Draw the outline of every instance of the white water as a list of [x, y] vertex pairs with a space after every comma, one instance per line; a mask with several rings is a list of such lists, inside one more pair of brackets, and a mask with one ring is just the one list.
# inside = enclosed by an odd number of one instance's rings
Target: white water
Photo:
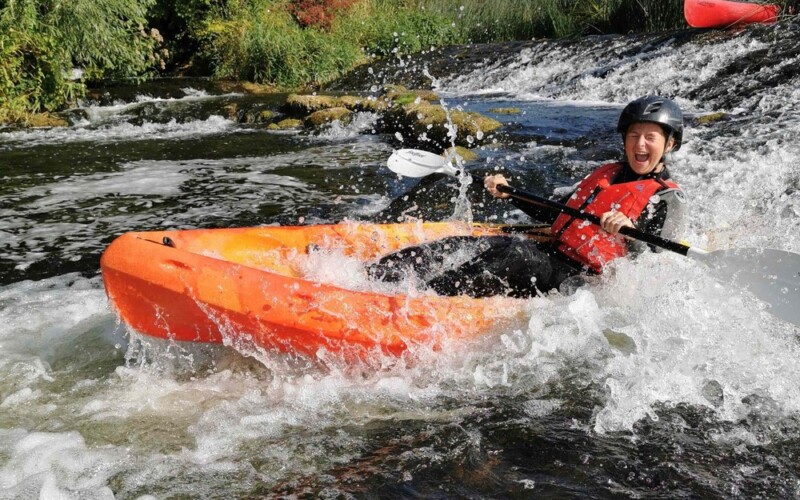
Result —
[[211, 116], [206, 120], [187, 123], [179, 123], [173, 119], [166, 123], [145, 122], [141, 125], [136, 125], [129, 123], [114, 123], [98, 125], [88, 120], [72, 127], [58, 127], [43, 131], [19, 131], [6, 134], [5, 141], [15, 148], [31, 147], [35, 146], [58, 143], [79, 142], [112, 143], [120, 141], [150, 140], [157, 139], [186, 139], [234, 130], [234, 123], [220, 116]]
[[[482, 398], [504, 393], [528, 395], [530, 419], [556, 412], [560, 402], [540, 396], [574, 366], [589, 366], [589, 380], [606, 390], [590, 421], [574, 423], [591, 435], [633, 430], [642, 419], [656, 419], [659, 408], [686, 403], [710, 409], [717, 420], [736, 422], [753, 412], [766, 421], [800, 416], [800, 373], [797, 328], [774, 319], [753, 297], [715, 282], [700, 264], [671, 254], [647, 254], [634, 261], [619, 261], [607, 275], [568, 295], [556, 294], [530, 300], [528, 328], [495, 333], [477, 345], [455, 345], [435, 353], [422, 348], [399, 360], [377, 358], [368, 366], [348, 366], [322, 352], [315, 361], [252, 351], [258, 362], [222, 347], [180, 346], [129, 336], [108, 308], [100, 279], [63, 275], [36, 282], [20, 282], [0, 287], [0, 498], [100, 498], [172, 495], [200, 496], [241, 491], [258, 482], [272, 484], [300, 476], [321, 474], [357, 458], [369, 443], [361, 427], [392, 421], [459, 422]], [[111, 172], [73, 175], [15, 193], [27, 212], [0, 208], [1, 248], [15, 249], [25, 241], [30, 251], [9, 253], [23, 268], [36, 262], [62, 236], [86, 231], [86, 237], [69, 239], [65, 251], [79, 256], [98, 233], [143, 225], [189, 227], [210, 213], [237, 210], [264, 197], [284, 197], [288, 188], [311, 190], [305, 183], [273, 170], [306, 162], [309, 152], [258, 157], [130, 162]], [[686, 241], [706, 248], [771, 247], [800, 252], [800, 142], [800, 94], [795, 83], [750, 96], [741, 108], [755, 104], [758, 113], [777, 112], [778, 118], [754, 121], [739, 115], [735, 134], [719, 135], [714, 127], [689, 129], [685, 146], [674, 156], [672, 171], [691, 198], [692, 210]], [[709, 48], [665, 50], [647, 62], [624, 59], [603, 80], [590, 75], [593, 69], [609, 64], [602, 59], [566, 53], [522, 53], [515, 68], [483, 68], [443, 86], [453, 94], [482, 93], [502, 88], [508, 100], [553, 99], [555, 105], [619, 104], [650, 90], [675, 95], [712, 77], [714, 68], [760, 45], [742, 38]], [[210, 128], [212, 135], [233, 127], [210, 119], [178, 126], [113, 126], [101, 132], [80, 129], [16, 133], [3, 139], [6, 150], [73, 141], [137, 140], [148, 135], [177, 139]], [[219, 194], [210, 206], [128, 215], [108, 199], [116, 195], [143, 197], [154, 205], [182, 191], [201, 172], [244, 181], [240, 195]], [[87, 202], [98, 219], [34, 224], [28, 216], [66, 209]], [[327, 170], [336, 170], [365, 148], [321, 145], [313, 153]], [[742, 453], [774, 439], [740, 426], [714, 440], [732, 442]], [[353, 127], [332, 128], [318, 141], [339, 143], [353, 136]], [[376, 206], [385, 202], [383, 195], [362, 194], [356, 181], [344, 203], [369, 197]], [[344, 282], [355, 270], [344, 260], [326, 276]], [[684, 99], [680, 102], [695, 114], [716, 110]], [[368, 204], [352, 207], [354, 218], [375, 209]], [[534, 143], [524, 154], [533, 161], [541, 151]], [[464, 404], [455, 410], [440, 402], [452, 398]], [[386, 145], [367, 146], [389, 156]], [[580, 75], [566, 86], [563, 78]]]
[[[655, 405], [686, 403], [714, 407], [718, 418], [736, 420], [752, 410], [741, 399], [754, 393], [773, 401], [775, 414], [797, 415], [800, 405], [800, 371], [798, 364], [797, 328], [772, 318], [757, 301], [735, 289], [729, 289], [713, 281], [701, 266], [676, 256], [660, 254], [617, 264], [611, 277], [572, 296], [537, 300], [544, 309], [535, 308], [528, 333], [534, 348], [520, 370], [540, 370], [542, 362], [550, 357], [555, 369], [577, 360], [594, 360], [597, 364], [596, 379], [606, 384], [609, 397], [591, 424], [596, 432], [627, 430], [643, 417], [653, 417]], [[742, 122], [734, 136], [717, 136], [713, 127], [687, 130], [685, 147], [673, 155], [671, 171], [691, 199], [691, 215], [685, 241], [711, 250], [732, 247], [772, 247], [800, 253], [800, 141], [800, 93], [796, 82], [759, 92], [742, 102], [742, 108], [755, 105], [756, 113], [778, 113], [779, 118], [760, 123], [747, 122], [751, 115], [735, 115], [739, 110], [728, 110]], [[586, 54], [524, 50], [517, 65], [488, 72], [483, 68], [445, 84], [442, 90], [454, 93], [504, 91], [503, 100], [549, 99], [624, 103], [633, 98], [651, 93], [679, 96], [713, 77], [718, 69], [764, 45], [743, 36], [715, 46], [713, 51], [699, 49], [692, 43], [675, 50], [664, 49], [645, 63], [631, 57], [615, 63], [586, 57]], [[608, 342], [604, 342], [603, 329], [625, 333], [637, 347], [633, 354], [608, 353]], [[709, 381], [720, 385], [725, 402], [717, 408], [706, 398]], [[697, 114], [718, 111], [705, 103], [677, 98], [683, 107]], [[591, 75], [598, 68], [611, 71], [602, 79]]]

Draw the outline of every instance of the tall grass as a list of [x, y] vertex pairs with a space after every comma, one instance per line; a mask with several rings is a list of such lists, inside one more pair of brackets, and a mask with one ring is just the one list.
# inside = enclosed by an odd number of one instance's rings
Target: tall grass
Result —
[[281, 0], [253, 0], [249, 2], [228, 2], [225, 9], [218, 9], [212, 13], [202, 29], [196, 33], [197, 38], [204, 40], [201, 51], [211, 63], [215, 76], [271, 83], [283, 87], [324, 84], [373, 57], [412, 53], [431, 47], [460, 42], [464, 40], [455, 35], [455, 26], [446, 16], [418, 11], [415, 3], [402, 0], [362, 0], [334, 19], [329, 29], [302, 28], [292, 17]]
[[421, 3], [426, 11], [448, 16], [458, 25], [460, 38], [464, 41], [482, 42], [544, 38], [559, 38], [602, 33], [621, 33], [655, 31], [680, 28], [685, 25], [682, 12], [683, 0], [494, 0], [490, 2], [483, 0], [422, 0]]
[[273, 8], [268, 2], [254, 2], [235, 11], [229, 12], [206, 25], [203, 36], [208, 42], [204, 49], [212, 62], [216, 77], [272, 83], [287, 87], [294, 87], [306, 84], [326, 82], [353, 67], [362, 57], [361, 50], [355, 42], [343, 37], [321, 31], [300, 28], [286, 10]]
[[302, 28], [288, 13], [285, 0], [228, 0], [224, 9], [213, 11], [196, 37], [208, 41], [201, 47], [218, 77], [254, 80], [289, 87], [305, 84], [324, 84], [369, 58], [412, 53], [434, 46], [463, 43], [513, 40], [547, 37], [569, 37], [595, 33], [652, 31], [683, 27], [682, 0], [361, 0], [340, 12], [326, 29]]

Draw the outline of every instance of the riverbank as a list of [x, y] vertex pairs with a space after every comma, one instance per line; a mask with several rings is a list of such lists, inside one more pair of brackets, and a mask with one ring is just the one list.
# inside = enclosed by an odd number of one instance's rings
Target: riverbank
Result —
[[37, 126], [43, 119], [36, 114], [58, 112], [74, 105], [101, 82], [144, 81], [163, 75], [198, 76], [271, 85], [285, 91], [319, 87], [337, 79], [359, 65], [378, 59], [394, 59], [448, 45], [542, 38], [563, 38], [593, 33], [632, 32], [676, 28], [682, 24], [680, 0], [597, 0], [584, 7], [557, 0], [502, 0], [489, 3], [476, 0], [333, 0], [256, 0], [220, 4], [203, 0], [100, 0], [77, 0], [62, 4], [47, 0], [27, 0], [7, 3], [0, 13], [0, 122]]
[[[664, 39], [686, 39], [681, 0], [596, 0], [585, 6], [553, 0], [500, 1], [488, 3], [475, 0], [339, 0], [331, 3], [314, 0], [257, 0], [229, 3], [223, 10], [204, 0], [150, 0], [139, 3], [121, 0], [122, 10], [115, 10], [108, 1], [77, 0], [60, 6], [42, 0], [8, 3], [0, 12], [0, 124], [28, 127], [65, 125], [58, 113], [81, 102], [102, 100], [98, 93], [121, 82], [140, 83], [176, 76], [201, 78], [248, 93], [279, 92], [310, 92], [323, 88], [350, 90], [342, 82], [380, 80], [384, 84], [400, 83], [414, 89], [432, 85], [429, 76], [420, 68], [419, 61], [442, 59], [436, 53], [448, 53], [445, 71], [450, 73], [481, 58], [492, 58], [485, 44], [504, 43], [523, 47], [545, 40], [557, 47], [589, 35], [600, 36], [616, 33], [664, 34]], [[393, 81], [377, 67], [387, 68], [400, 79]], [[437, 66], [434, 77], [440, 76], [442, 68]]]

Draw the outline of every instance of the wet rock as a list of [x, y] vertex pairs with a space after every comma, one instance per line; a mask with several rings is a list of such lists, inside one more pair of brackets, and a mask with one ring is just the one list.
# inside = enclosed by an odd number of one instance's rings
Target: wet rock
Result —
[[257, 95], [270, 94], [277, 92], [277, 88], [275, 86], [266, 84], [262, 84], [251, 82], [239, 82], [239, 87], [243, 93], [253, 94]]
[[269, 130], [287, 130], [298, 129], [303, 127], [303, 121], [299, 119], [292, 118], [288, 118], [275, 123], [271, 123], [268, 127]]
[[307, 116], [314, 112], [339, 106], [338, 99], [335, 97], [327, 95], [306, 95], [292, 94], [287, 97], [286, 102], [284, 107], [287, 113], [294, 117]]
[[89, 121], [89, 114], [86, 108], [74, 108], [72, 109], [66, 110], [57, 114], [69, 123], [69, 125], [74, 125], [80, 122], [84, 122]]
[[339, 105], [352, 111], [358, 111], [380, 113], [384, 111], [389, 107], [389, 101], [385, 98], [364, 97], [350, 96], [343, 96], [338, 99]]
[[[360, 66], [325, 87], [330, 90], [367, 91], [373, 88], [377, 79], [382, 82], [390, 81], [411, 88], [432, 88], [431, 73], [435, 75], [438, 84], [447, 83], [465, 74], [481, 71], [491, 75], [492, 82], [501, 82], [507, 77], [519, 73], [521, 66], [536, 65], [536, 55], [562, 52], [566, 54], [581, 53], [597, 61], [597, 67], [591, 70], [591, 76], [600, 79], [609, 78], [624, 62], [635, 58], [641, 65], [660, 57], [664, 51], [690, 44], [701, 49], [706, 45], [722, 45], [741, 36], [763, 46], [734, 58], [729, 58], [707, 78], [697, 79], [692, 87], [681, 89], [679, 97], [703, 103], [704, 109], [756, 109], [761, 101], [757, 98], [768, 89], [792, 85], [800, 75], [800, 64], [796, 64], [800, 51], [796, 36], [800, 30], [800, 16], [782, 16], [777, 23], [768, 25], [752, 25], [743, 30], [708, 30], [686, 29], [629, 35], [608, 35], [552, 40], [533, 40], [449, 46], [417, 54], [399, 66], [394, 56]], [[547, 82], [545, 89], [556, 87], [563, 91], [583, 82], [583, 75], [566, 73]]]
[[239, 111], [236, 116], [238, 122], [248, 124], [261, 124], [273, 122], [278, 115], [275, 111], [261, 107], [255, 107], [253, 108]]
[[402, 86], [398, 86], [384, 94], [386, 99], [400, 105], [405, 105], [415, 103], [419, 103], [423, 101], [431, 103], [432, 102], [438, 102], [440, 99], [439, 95], [431, 90], [421, 89], [409, 90]]
[[385, 113], [379, 125], [382, 131], [400, 133], [407, 144], [412, 145], [419, 145], [428, 144], [435, 148], [443, 149], [451, 143], [449, 135], [453, 125], [456, 130], [455, 145], [467, 147], [474, 147], [491, 138], [491, 134], [501, 127], [501, 123], [478, 113], [455, 110], [446, 111], [442, 106], [424, 102], [402, 106], [395, 105]]
[[476, 160], [478, 156], [475, 152], [471, 150], [461, 146], [456, 146], [447, 149], [443, 155], [449, 156], [461, 161], [461, 162], [466, 163]]
[[637, 350], [636, 342], [631, 337], [624, 333], [615, 331], [610, 329], [604, 329], [603, 334], [611, 346], [626, 355], [634, 354]]
[[37, 128], [64, 127], [69, 126], [70, 122], [65, 118], [57, 114], [49, 113], [33, 113], [28, 116], [26, 120], [26, 124], [28, 127]]
[[280, 115], [272, 109], [268, 103], [243, 104], [234, 102], [224, 106], [222, 109], [222, 115], [231, 120], [241, 123], [253, 124], [270, 123], [274, 122], [276, 117]]
[[339, 121], [344, 123], [348, 123], [352, 117], [352, 111], [349, 110], [343, 107], [333, 107], [335, 108], [325, 109], [314, 112], [307, 116], [304, 123], [306, 127], [313, 128], [321, 127], [334, 121]]
[[232, 104], [225, 105], [222, 109], [223, 116], [231, 120], [238, 120], [238, 107], [237, 103], [230, 103]]
[[[705, 83], [687, 93], [686, 98], [713, 102], [716, 108], [730, 109], [741, 107], [745, 98], [760, 94], [766, 89], [788, 84], [800, 76], [800, 64], [785, 64], [800, 57], [800, 46], [797, 42], [797, 32], [800, 27], [800, 23], [797, 19], [787, 18], [774, 25], [765, 26], [755, 25], [748, 28], [748, 36], [761, 41], [766, 45], [763, 49], [755, 50], [737, 58], [733, 58], [711, 78]], [[749, 104], [752, 108], [758, 105], [759, 100], [751, 99]], [[765, 68], [776, 68], [772, 71], [765, 71]]]
[[521, 110], [519, 108], [511, 107], [507, 107], [503, 108], [492, 108], [489, 110], [491, 113], [507, 115], [517, 115], [521, 114]]
[[720, 407], [724, 402], [724, 391], [722, 386], [717, 380], [709, 380], [703, 385], [702, 394], [705, 399], [715, 407]]
[[[282, 107], [293, 119], [303, 117], [304, 125], [309, 128], [317, 128], [335, 121], [349, 122], [353, 112], [372, 112], [380, 115], [378, 128], [385, 133], [399, 133], [408, 141], [408, 145], [424, 145], [433, 150], [441, 150], [453, 143], [448, 136], [451, 127], [456, 130], [455, 144], [464, 147], [473, 147], [485, 142], [491, 134], [502, 126], [500, 122], [476, 113], [457, 110], [446, 111], [441, 105], [432, 104], [429, 100], [438, 100], [438, 94], [427, 90], [409, 90], [401, 86], [387, 86], [379, 97], [364, 97], [348, 95], [339, 97], [328, 95], [306, 95], [290, 94]], [[274, 116], [248, 116], [239, 120], [245, 123], [258, 123], [274, 121]]]
[[714, 113], [711, 113], [693, 118], [691, 122], [693, 126], [698, 126], [709, 125], [724, 119], [729, 119], [730, 115], [726, 113], [722, 112], [718, 112]]

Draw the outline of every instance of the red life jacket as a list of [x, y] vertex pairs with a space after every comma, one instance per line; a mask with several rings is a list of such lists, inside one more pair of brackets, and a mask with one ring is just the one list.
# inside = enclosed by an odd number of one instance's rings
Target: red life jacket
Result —
[[[616, 184], [610, 184], [623, 167], [620, 163], [605, 164], [586, 177], [579, 185], [576, 191], [567, 203], [569, 206], [600, 217], [603, 213], [613, 210], [621, 212], [633, 221], [637, 220], [650, 201], [650, 198], [665, 187], [679, 189], [676, 183], [668, 181], [659, 181], [650, 178]], [[612, 260], [627, 255], [627, 246], [622, 234], [612, 235], [606, 232], [599, 226], [561, 213], [552, 226], [552, 233], [556, 235], [558, 249], [566, 256], [589, 267], [597, 272], [601, 272], [603, 267]]]

